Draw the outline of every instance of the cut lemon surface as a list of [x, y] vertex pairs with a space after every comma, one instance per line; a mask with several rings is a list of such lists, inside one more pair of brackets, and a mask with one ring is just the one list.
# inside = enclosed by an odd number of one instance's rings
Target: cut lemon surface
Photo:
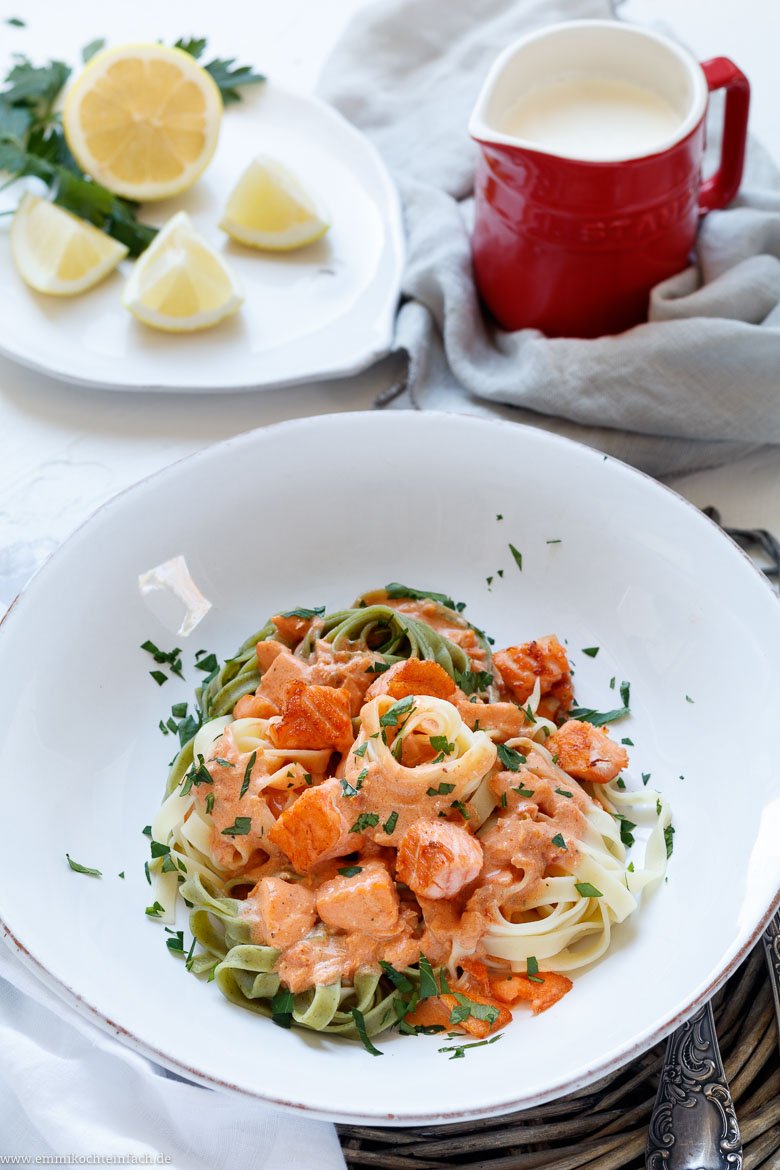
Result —
[[115, 194], [141, 201], [162, 199], [184, 191], [196, 181], [209, 162], [216, 147], [223, 108], [221, 96], [214, 80], [187, 52], [157, 44], [114, 47], [94, 55], [68, 91], [63, 112], [63, 127], [68, 144], [80, 167]]
[[28, 193], [23, 197], [13, 219], [10, 235], [11, 251], [15, 266], [26, 283], [40, 292], [61, 296], [74, 295], [94, 286], [113, 270], [129, 251], [126, 247], [92, 225], [41, 197]]
[[123, 304], [138, 319], [148, 325], [165, 331], [188, 332], [210, 327], [236, 311], [242, 303], [243, 298], [238, 282], [217, 252], [196, 232], [188, 215], [180, 211], [166, 225], [136, 263], [123, 294]]
[[272, 250], [292, 250], [314, 242], [325, 234], [330, 225], [326, 214], [300, 182], [287, 168], [277, 161], [263, 156], [254, 160], [245, 171], [230, 195], [220, 226], [233, 240], [258, 248]]

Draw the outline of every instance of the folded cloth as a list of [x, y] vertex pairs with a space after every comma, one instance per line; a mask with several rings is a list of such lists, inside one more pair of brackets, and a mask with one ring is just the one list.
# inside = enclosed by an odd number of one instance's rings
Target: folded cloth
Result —
[[328, 1170], [344, 1170], [345, 1163], [333, 1125], [283, 1113], [255, 1100], [205, 1089], [168, 1072], [109, 1037], [53, 995], [0, 942], [0, 1156], [38, 1157], [101, 1155], [139, 1164], [160, 1164], [179, 1170]]
[[[322, 73], [319, 91], [374, 140], [398, 182], [404, 205], [409, 248], [395, 346], [404, 357], [405, 375], [380, 402], [499, 415], [577, 438], [660, 476], [721, 464], [780, 441], [780, 174], [757, 142], [749, 145], [743, 190], [732, 208], [707, 215], [699, 232], [696, 265], [657, 286], [652, 295], [649, 321], [620, 335], [588, 340], [547, 338], [534, 329], [505, 333], [482, 315], [473, 281], [469, 246], [472, 182], [476, 150], [467, 133], [468, 118], [491, 62], [514, 38], [556, 20], [611, 17], [609, 0], [379, 0], [355, 18]], [[719, 153], [721, 110], [712, 109], [708, 126], [710, 166]]]

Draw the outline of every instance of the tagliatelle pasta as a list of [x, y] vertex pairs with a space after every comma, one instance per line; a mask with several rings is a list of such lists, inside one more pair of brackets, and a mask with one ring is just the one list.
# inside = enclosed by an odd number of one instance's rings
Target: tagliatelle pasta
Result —
[[[492, 653], [489, 640], [449, 598], [395, 584], [360, 598], [353, 608], [336, 613], [299, 609], [276, 615], [206, 680], [198, 695], [201, 723], [172, 766], [163, 802], [151, 826], [153, 916], [172, 925], [180, 898], [189, 908], [193, 939], [186, 966], [214, 981], [229, 1000], [278, 1022], [360, 1039], [374, 1053], [371, 1037], [391, 1027], [406, 1032], [456, 1030], [483, 1040], [508, 1022], [517, 1004], [545, 1011], [572, 988], [568, 974], [602, 957], [609, 947], [613, 928], [636, 910], [642, 892], [664, 878], [671, 839], [671, 811], [658, 792], [630, 789], [623, 778], [628, 755], [602, 724], [629, 712], [627, 687], [622, 708], [604, 715], [573, 705], [568, 654], [553, 635]], [[634, 829], [645, 837], [634, 850]]]

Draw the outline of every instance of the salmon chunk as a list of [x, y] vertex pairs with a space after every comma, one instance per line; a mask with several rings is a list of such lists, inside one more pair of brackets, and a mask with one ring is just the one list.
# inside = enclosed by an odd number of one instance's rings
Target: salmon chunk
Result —
[[233, 719], [251, 718], [266, 719], [278, 713], [278, 707], [267, 698], [258, 694], [248, 694], [240, 697], [233, 710]]
[[282, 708], [288, 693], [294, 683], [303, 683], [308, 677], [308, 667], [303, 661], [297, 658], [286, 648], [277, 643], [259, 643], [258, 648], [262, 646], [280, 645], [280, 650], [273, 657], [264, 671], [257, 693], [275, 704], [278, 709]]
[[397, 876], [418, 895], [432, 899], [452, 898], [465, 886], [475, 879], [481, 870], [483, 857], [481, 844], [464, 829], [445, 821], [430, 821], [420, 820], [411, 825], [400, 841], [397, 858]]
[[538, 710], [542, 716], [553, 719], [564, 716], [570, 708], [573, 696], [570, 669], [565, 649], [555, 636], [551, 635], [525, 644], [498, 651], [494, 656], [494, 663], [511, 695], [521, 705], [527, 702], [539, 679], [541, 699]]
[[569, 720], [548, 738], [545, 745], [557, 760], [560, 767], [576, 779], [598, 783], [606, 783], [615, 778], [628, 763], [628, 757], [624, 748], [611, 740], [605, 729], [578, 720]]
[[305, 937], [316, 923], [316, 902], [313, 892], [301, 884], [289, 882], [277, 877], [265, 877], [260, 880], [248, 896], [246, 904], [253, 907], [257, 916], [258, 927], [265, 944], [283, 950]]
[[259, 641], [256, 646], [256, 655], [258, 667], [261, 672], [266, 672], [278, 656], [287, 652], [287, 648], [278, 641], [271, 639]]
[[[301, 680], [291, 682], [287, 689], [283, 704], [281, 721], [272, 728], [272, 735], [277, 747], [305, 749], [332, 749], [344, 754], [354, 741], [350, 710], [351, 706], [350, 695], [346, 689], [306, 684]], [[282, 660], [278, 659], [272, 670]]]
[[306, 789], [292, 805], [283, 811], [268, 835], [269, 839], [284, 851], [298, 872], [305, 873], [322, 860], [343, 855], [353, 851], [361, 839], [350, 833], [351, 823], [343, 813], [340, 800], [341, 782], [334, 778], [316, 787]]
[[276, 614], [271, 619], [280, 637], [286, 644], [292, 647], [297, 645], [306, 635], [311, 626], [311, 619], [293, 615]]
[[316, 905], [320, 919], [328, 926], [346, 932], [357, 932], [375, 938], [392, 936], [398, 930], [399, 910], [399, 898], [389, 873], [381, 862], [371, 861], [354, 866], [360, 871], [352, 876], [340, 875], [324, 883], [317, 892]]
[[455, 683], [447, 672], [436, 662], [412, 658], [395, 664], [377, 678], [366, 693], [366, 701], [370, 700], [382, 694], [388, 694], [397, 701], [411, 695], [424, 695], [444, 699], [451, 699], [456, 689]]
[[499, 1001], [512, 1004], [518, 1001], [530, 1002], [534, 1015], [544, 1011], [560, 1000], [574, 986], [568, 977], [558, 973], [544, 971], [532, 979], [523, 974], [516, 974], [505, 978], [492, 980], [491, 985], [493, 996]]
[[[426, 998], [420, 1002], [413, 1012], [406, 1016], [406, 1022], [413, 1026], [438, 1026], [448, 1029], [459, 1028], [478, 1039], [482, 1039], [506, 1026], [512, 1019], [511, 1013], [505, 1004], [471, 991], [467, 998], [473, 1003], [495, 1008], [495, 1017], [492, 1022], [469, 1015], [464, 1019], [460, 1019], [460, 1009], [464, 1006], [454, 994], [447, 994]], [[452, 1019], [452, 1012], [459, 1009], [455, 1024]]]

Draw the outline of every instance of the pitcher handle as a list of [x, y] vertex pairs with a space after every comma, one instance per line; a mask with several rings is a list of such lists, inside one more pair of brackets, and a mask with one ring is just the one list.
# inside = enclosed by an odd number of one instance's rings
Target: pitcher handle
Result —
[[724, 122], [720, 164], [715, 173], [701, 185], [699, 203], [701, 213], [727, 206], [736, 195], [740, 185], [743, 170], [750, 99], [750, 85], [748, 79], [730, 59], [718, 56], [701, 64], [710, 93], [723, 87], [726, 91]]

